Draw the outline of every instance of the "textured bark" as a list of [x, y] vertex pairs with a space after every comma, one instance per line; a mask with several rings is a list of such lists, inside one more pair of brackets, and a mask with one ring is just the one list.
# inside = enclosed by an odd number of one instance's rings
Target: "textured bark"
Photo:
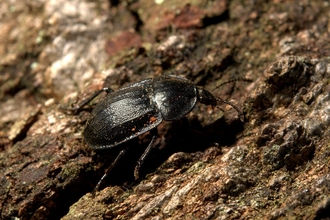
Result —
[[[148, 1], [122, 2], [110, 1], [61, 0], [57, 1], [10, 1], [1, 3], [0, 40], [0, 211], [1, 219], [105, 219], [285, 219], [289, 218], [310, 219], [330, 218], [329, 126], [330, 122], [330, 13], [330, 4], [326, 1], [225, 1], [162, 1]], [[210, 90], [228, 79], [243, 77], [252, 79], [253, 83], [239, 82], [225, 85], [211, 92], [218, 97], [234, 102], [243, 112], [246, 118], [244, 123], [240, 121], [236, 111], [229, 106], [219, 106], [223, 111], [199, 104], [183, 120], [159, 124], [155, 146], [140, 169], [141, 179], [135, 182], [133, 173], [136, 162], [150, 141], [150, 134], [145, 134], [113, 150], [93, 151], [85, 145], [81, 134], [93, 103], [77, 115], [68, 114], [59, 107], [73, 107], [104, 85], [116, 90], [124, 85], [161, 74], [169, 74], [182, 76]], [[101, 190], [93, 197], [91, 193], [106, 169], [123, 147], [129, 147], [128, 151], [101, 185]]]

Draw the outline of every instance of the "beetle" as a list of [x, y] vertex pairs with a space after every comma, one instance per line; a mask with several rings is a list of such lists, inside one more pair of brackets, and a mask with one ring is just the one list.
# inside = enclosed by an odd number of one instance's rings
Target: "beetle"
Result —
[[[157, 135], [157, 127], [163, 120], [168, 121], [178, 120], [184, 117], [194, 108], [197, 102], [215, 107], [220, 103], [225, 103], [232, 106], [238, 113], [241, 119], [244, 118], [239, 109], [231, 103], [222, 99], [216, 97], [209, 91], [201, 87], [196, 85], [191, 81], [179, 76], [171, 75], [164, 75], [150, 78], [128, 85], [116, 91], [106, 87], [98, 91], [88, 99], [72, 110], [77, 112], [79, 110], [102, 92], [107, 92], [106, 96], [98, 103], [94, 107], [83, 131], [84, 140], [92, 149], [108, 149], [113, 148], [134, 138], [149, 131], [151, 132], [153, 136], [151, 141], [138, 161], [134, 171], [135, 178], [139, 179], [139, 170], [141, 165], [148, 154], [154, 142]], [[97, 185], [95, 191], [98, 189], [100, 184], [122, 155], [126, 152], [127, 148], [125, 148], [119, 154], [115, 160], [107, 170]], [[251, 81], [247, 79], [240, 78], [228, 81], [222, 84], [239, 80], [244, 81]]]

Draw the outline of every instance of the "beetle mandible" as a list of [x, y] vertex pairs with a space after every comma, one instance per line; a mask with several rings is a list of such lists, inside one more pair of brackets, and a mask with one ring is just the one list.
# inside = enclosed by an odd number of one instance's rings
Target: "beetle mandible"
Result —
[[[138, 161], [134, 171], [135, 178], [139, 179], [139, 171], [140, 167], [151, 148], [157, 135], [157, 127], [163, 120], [170, 121], [181, 119], [193, 109], [197, 101], [206, 105], [216, 106], [221, 102], [232, 106], [238, 113], [241, 119], [243, 119], [243, 115], [236, 106], [229, 102], [216, 97], [209, 91], [182, 77], [171, 75], [166, 75], [146, 79], [126, 86], [116, 91], [106, 87], [96, 93], [82, 103], [77, 107], [70, 110], [77, 112], [103, 91], [107, 92], [105, 97], [94, 108], [83, 132], [84, 140], [92, 149], [107, 149], [112, 148], [149, 131], [153, 133], [153, 138]], [[96, 186], [95, 191], [97, 191], [101, 182], [107, 175], [119, 158], [128, 150], [125, 147], [119, 154]], [[241, 78], [228, 81], [222, 84], [239, 80], [244, 81], [250, 81], [252, 80]]]

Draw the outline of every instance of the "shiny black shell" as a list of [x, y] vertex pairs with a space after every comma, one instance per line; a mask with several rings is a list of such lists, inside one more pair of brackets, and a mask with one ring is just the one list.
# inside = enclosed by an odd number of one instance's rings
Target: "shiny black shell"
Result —
[[[199, 97], [198, 93], [201, 89], [187, 79], [171, 75], [167, 76], [161, 76], [131, 84], [116, 91], [107, 94], [94, 108], [88, 121], [83, 134], [86, 143], [93, 149], [100, 149], [111, 148], [116, 146], [138, 136], [155, 128], [164, 120], [176, 120], [182, 118], [193, 109]], [[203, 92], [210, 93], [202, 88]], [[213, 99], [213, 94], [210, 98]], [[214, 100], [210, 103], [213, 104]]]

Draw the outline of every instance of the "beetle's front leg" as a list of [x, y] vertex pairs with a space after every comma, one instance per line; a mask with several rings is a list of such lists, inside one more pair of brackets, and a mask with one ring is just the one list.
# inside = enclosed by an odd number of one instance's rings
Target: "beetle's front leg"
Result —
[[75, 107], [70, 108], [66, 108], [62, 106], [59, 106], [59, 108], [65, 111], [69, 112], [73, 114], [76, 114], [83, 109], [84, 105], [85, 106], [104, 91], [107, 93], [110, 93], [114, 91], [112, 89], [108, 87], [105, 87], [100, 90], [97, 91], [89, 97], [81, 102], [80, 104]]

